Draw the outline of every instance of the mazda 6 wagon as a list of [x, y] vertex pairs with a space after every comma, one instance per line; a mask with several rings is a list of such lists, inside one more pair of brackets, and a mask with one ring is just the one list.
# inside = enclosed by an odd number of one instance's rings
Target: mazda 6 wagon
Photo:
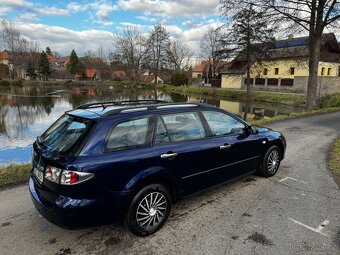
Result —
[[123, 219], [127, 227], [135, 234], [144, 236], [154, 233], [163, 226], [169, 216], [172, 203], [212, 187], [255, 172], [265, 177], [273, 176], [278, 171], [280, 162], [284, 157], [286, 146], [285, 138], [281, 133], [265, 128], [253, 127], [238, 117], [221, 109], [204, 104], [192, 103], [171, 103], [154, 100], [107, 102], [82, 105], [64, 114], [36, 140], [33, 146], [33, 166], [29, 184], [29, 189], [33, 202], [39, 213], [49, 220], [59, 225], [69, 227], [104, 219], [118, 220]]

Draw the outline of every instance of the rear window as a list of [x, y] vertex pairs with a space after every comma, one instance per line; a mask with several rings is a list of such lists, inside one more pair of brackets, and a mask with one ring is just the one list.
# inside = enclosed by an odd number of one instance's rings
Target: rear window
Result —
[[141, 147], [148, 145], [150, 142], [150, 137], [149, 126], [150, 118], [141, 118], [139, 119], [135, 119], [122, 122], [118, 124], [113, 128], [108, 137], [106, 145], [105, 151], [111, 151], [122, 150]]
[[84, 119], [71, 116], [65, 114], [61, 117], [49, 128], [45, 132], [41, 137], [43, 146], [48, 150], [53, 152], [57, 152], [61, 154], [67, 154], [74, 150], [76, 143], [77, 145], [79, 140], [80, 142], [84, 135], [89, 129], [90, 123], [91, 125], [91, 120]]

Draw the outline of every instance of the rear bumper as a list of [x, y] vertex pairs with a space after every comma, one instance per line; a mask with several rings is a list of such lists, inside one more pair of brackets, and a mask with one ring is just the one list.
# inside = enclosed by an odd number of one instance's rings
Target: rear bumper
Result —
[[32, 176], [29, 181], [29, 188], [33, 204], [41, 215], [48, 220], [60, 226], [69, 228], [70, 227], [77, 227], [101, 223], [106, 223], [115, 221], [121, 218], [129, 201], [131, 193], [121, 192], [123, 193], [118, 193], [109, 198], [91, 199], [74, 199], [58, 195], [53, 203], [45, 199], [42, 192], [42, 188], [34, 181]]

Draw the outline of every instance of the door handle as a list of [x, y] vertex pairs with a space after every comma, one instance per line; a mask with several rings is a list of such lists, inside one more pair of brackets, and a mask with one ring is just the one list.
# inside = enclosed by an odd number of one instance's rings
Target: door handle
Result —
[[222, 144], [219, 148], [222, 150], [226, 150], [231, 148], [231, 145], [227, 144], [223, 145]]
[[162, 160], [163, 159], [171, 159], [178, 155], [177, 153], [167, 153], [163, 154], [160, 156]]

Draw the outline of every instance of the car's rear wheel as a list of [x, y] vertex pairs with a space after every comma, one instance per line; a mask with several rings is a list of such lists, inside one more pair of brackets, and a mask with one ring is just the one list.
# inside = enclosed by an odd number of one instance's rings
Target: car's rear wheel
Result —
[[259, 174], [265, 177], [269, 177], [274, 176], [277, 172], [279, 168], [281, 159], [282, 159], [281, 155], [281, 151], [279, 147], [275, 145], [272, 145], [267, 151], [263, 159], [262, 165], [261, 166], [258, 172], [259, 172]]
[[170, 213], [171, 209], [171, 199], [170, 194], [166, 187], [162, 185], [158, 184], [153, 184], [145, 187], [138, 192], [133, 199], [126, 214], [125, 219], [125, 224], [131, 231], [133, 233], [140, 236], [146, 236], [154, 233], [162, 227], [166, 221]]

